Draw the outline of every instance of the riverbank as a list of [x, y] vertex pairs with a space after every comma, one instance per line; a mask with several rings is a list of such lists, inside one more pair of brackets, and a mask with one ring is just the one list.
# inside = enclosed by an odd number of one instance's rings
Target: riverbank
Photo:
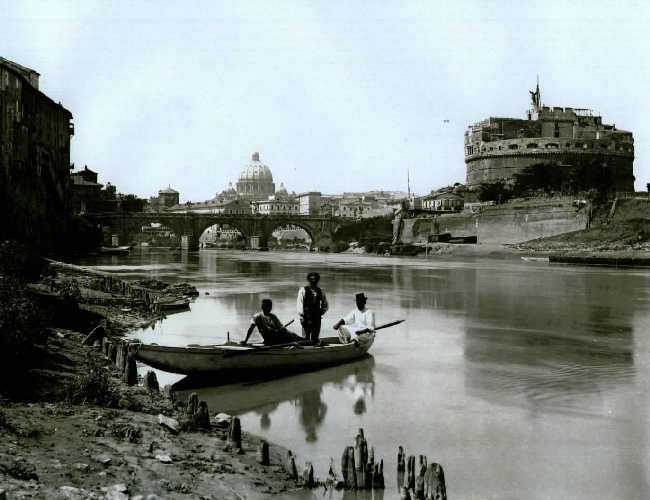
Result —
[[650, 219], [628, 219], [626, 220], [616, 220], [588, 229], [512, 245], [512, 249], [530, 256], [548, 256], [551, 261], [581, 264], [589, 264], [615, 266], [639, 266], [644, 267], [650, 265]]
[[[286, 451], [276, 446], [270, 446], [270, 465], [261, 465], [255, 460], [260, 439], [243, 432], [240, 452], [226, 446], [226, 419], [218, 423], [213, 420], [201, 430], [187, 424], [189, 418], [184, 404], [175, 402], [158, 390], [149, 390], [140, 385], [128, 386], [122, 381], [122, 374], [97, 346], [81, 343], [92, 328], [100, 324], [109, 338], [117, 342], [126, 331], [157, 321], [161, 315], [152, 302], [153, 296], [194, 294], [190, 287], [170, 287], [158, 282], [125, 282], [108, 274], [52, 261], [42, 280], [27, 287], [41, 307], [54, 309], [52, 323], [46, 327], [40, 362], [22, 373], [21, 392], [4, 391], [0, 416], [0, 498], [80, 498], [202, 498], [227, 499], [285, 497], [298, 489], [298, 483], [287, 475], [281, 465]], [[159, 415], [177, 419], [182, 430], [177, 433], [159, 424]]]

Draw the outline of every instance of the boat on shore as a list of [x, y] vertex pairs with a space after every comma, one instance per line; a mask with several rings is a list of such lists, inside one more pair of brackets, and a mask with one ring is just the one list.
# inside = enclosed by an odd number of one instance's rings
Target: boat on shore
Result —
[[232, 375], [242, 374], [248, 376], [252, 374], [263, 376], [303, 372], [344, 363], [364, 357], [374, 342], [374, 333], [365, 342], [341, 344], [337, 337], [323, 338], [318, 346], [296, 343], [274, 346], [265, 346], [256, 344], [244, 346], [236, 343], [228, 343], [220, 345], [176, 347], [152, 344], [130, 343], [128, 350], [131, 357], [154, 368], [173, 373], [189, 375], [223, 374]]
[[156, 302], [157, 309], [162, 312], [166, 312], [179, 311], [189, 309], [190, 299], [186, 298], [169, 297], [159, 298]]
[[102, 247], [95, 251], [96, 253], [106, 255], [122, 255], [130, 253], [131, 246]]

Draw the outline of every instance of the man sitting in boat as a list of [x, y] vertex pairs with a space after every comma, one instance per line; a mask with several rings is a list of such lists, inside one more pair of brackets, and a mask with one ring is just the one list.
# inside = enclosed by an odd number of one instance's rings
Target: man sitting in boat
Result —
[[262, 300], [261, 311], [256, 313], [252, 318], [251, 323], [248, 329], [245, 340], [241, 342], [242, 346], [246, 344], [253, 331], [256, 327], [263, 338], [265, 345], [274, 345], [295, 342], [305, 339], [287, 330], [282, 324], [275, 314], [271, 313], [272, 307], [272, 300], [267, 298]]
[[350, 312], [346, 317], [339, 320], [332, 328], [339, 331], [339, 339], [341, 343], [346, 344], [351, 342], [362, 343], [366, 342], [371, 339], [374, 334], [375, 328], [375, 316], [374, 312], [366, 307], [367, 298], [363, 292], [355, 294], [356, 309]]

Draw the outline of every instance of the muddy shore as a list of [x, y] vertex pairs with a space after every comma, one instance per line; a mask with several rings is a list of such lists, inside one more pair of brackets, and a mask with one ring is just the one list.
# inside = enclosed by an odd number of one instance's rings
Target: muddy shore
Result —
[[[118, 370], [103, 354], [98, 345], [83, 345], [82, 341], [93, 328], [101, 323], [109, 337], [117, 340], [128, 331], [160, 319], [161, 314], [150, 302], [152, 297], [160, 295], [165, 284], [151, 283], [148, 289], [138, 282], [128, 294], [122, 280], [80, 267], [52, 262], [45, 278], [29, 288], [44, 303], [55, 304], [66, 318], [58, 318], [73, 328], [54, 325], [49, 328], [44, 363], [28, 372], [24, 397], [10, 399], [0, 395], [0, 499], [29, 498], [105, 498], [118, 499], [135, 498], [224, 499], [311, 498], [311, 492], [286, 473], [283, 466], [287, 451], [270, 444], [270, 465], [262, 465], [255, 459], [260, 440], [246, 432], [242, 433], [241, 451], [226, 445], [228, 416], [221, 415], [217, 422], [210, 408], [210, 425], [198, 431], [183, 402], [176, 402], [162, 391], [151, 391], [141, 385], [127, 386]], [[98, 379], [107, 395], [103, 404], [79, 401]], [[159, 423], [159, 414], [180, 422], [180, 432], [174, 433]], [[192, 293], [190, 287], [172, 289], [170, 294]], [[64, 292], [71, 289], [77, 301], [73, 306]]]

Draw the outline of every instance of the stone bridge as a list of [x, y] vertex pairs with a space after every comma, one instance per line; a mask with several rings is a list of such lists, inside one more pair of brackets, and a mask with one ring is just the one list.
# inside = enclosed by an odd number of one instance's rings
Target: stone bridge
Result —
[[240, 231], [251, 248], [266, 248], [272, 233], [277, 228], [289, 225], [300, 227], [308, 233], [312, 241], [312, 246], [325, 251], [332, 248], [334, 234], [342, 224], [340, 218], [317, 216], [285, 215], [246, 215], [183, 213], [155, 213], [102, 213], [86, 214], [85, 218], [104, 234], [104, 245], [109, 246], [117, 242], [122, 245], [130, 244], [136, 239], [135, 234], [142, 232], [142, 227], [154, 223], [159, 223], [165, 226], [181, 237], [181, 247], [193, 250], [198, 249], [200, 237], [206, 229], [216, 224], [225, 224]]

